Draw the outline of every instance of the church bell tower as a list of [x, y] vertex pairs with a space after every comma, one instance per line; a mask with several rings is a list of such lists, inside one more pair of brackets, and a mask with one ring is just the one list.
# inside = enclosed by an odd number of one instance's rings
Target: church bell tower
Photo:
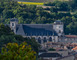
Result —
[[64, 31], [63, 26], [63, 22], [60, 21], [60, 20], [56, 20], [58, 21], [55, 21], [53, 25], [53, 29], [58, 33], [58, 36], [62, 36]]
[[12, 31], [16, 34], [16, 27], [18, 23], [18, 19], [14, 18], [13, 17], [10, 21], [10, 27]]

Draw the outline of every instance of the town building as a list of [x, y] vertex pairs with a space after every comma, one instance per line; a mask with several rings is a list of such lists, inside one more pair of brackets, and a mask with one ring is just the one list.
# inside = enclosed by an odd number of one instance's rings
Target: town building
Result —
[[55, 60], [62, 57], [60, 54], [56, 53], [44, 53], [40, 55], [39, 56], [39, 60]]
[[64, 36], [59, 38], [59, 42], [70, 43], [77, 43], [77, 35], [64, 35]]
[[36, 41], [40, 43], [40, 44], [51, 41], [52, 42], [58, 42], [59, 41], [59, 37], [63, 35], [64, 30], [63, 27], [63, 23], [62, 22], [58, 20], [53, 23], [54, 24], [18, 24], [18, 19], [14, 18], [13, 17], [10, 21], [10, 27], [13, 32], [14, 30], [14, 33], [18, 35], [22, 35], [23, 37], [32, 38], [32, 37], [36, 39]]
[[66, 39], [65, 37], [65, 41], [67, 41], [71, 43], [76, 43], [77, 41], [77, 35], [65, 35]]

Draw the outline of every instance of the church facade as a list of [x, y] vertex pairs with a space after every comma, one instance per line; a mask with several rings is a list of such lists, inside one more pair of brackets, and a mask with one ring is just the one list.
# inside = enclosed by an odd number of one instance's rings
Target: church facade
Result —
[[10, 26], [11, 30], [13, 30], [15, 34], [20, 35], [22, 35], [24, 37], [31, 38], [35, 38], [37, 42], [41, 44], [46, 42], [50, 42], [48, 41], [53, 42], [58, 42], [59, 41], [59, 37], [63, 35], [64, 30], [63, 27], [63, 23], [62, 22], [58, 20], [56, 21], [52, 24], [18, 24], [18, 19], [14, 18], [13, 17], [10, 21]]

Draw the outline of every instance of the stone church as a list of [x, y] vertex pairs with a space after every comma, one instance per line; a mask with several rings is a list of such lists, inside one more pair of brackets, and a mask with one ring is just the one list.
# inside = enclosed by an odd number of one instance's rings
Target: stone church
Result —
[[40, 44], [51, 41], [52, 42], [58, 42], [59, 40], [59, 36], [62, 36], [64, 31], [63, 27], [63, 23], [62, 22], [58, 20], [56, 21], [52, 24], [18, 24], [18, 19], [14, 18], [13, 17], [10, 21], [10, 26], [11, 30], [13, 30], [15, 34], [20, 35], [24, 36], [22, 37], [32, 38], [32, 37], [36, 39], [36, 41], [40, 43]]

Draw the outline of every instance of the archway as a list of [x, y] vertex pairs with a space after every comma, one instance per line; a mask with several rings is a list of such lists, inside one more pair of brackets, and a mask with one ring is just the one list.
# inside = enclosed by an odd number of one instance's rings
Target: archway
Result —
[[39, 37], [38, 39], [38, 43], [42, 44], [41, 43], [41, 38]]
[[49, 41], [52, 42], [52, 37], [49, 37]]
[[26, 37], [29, 39], [30, 39], [30, 37]]

